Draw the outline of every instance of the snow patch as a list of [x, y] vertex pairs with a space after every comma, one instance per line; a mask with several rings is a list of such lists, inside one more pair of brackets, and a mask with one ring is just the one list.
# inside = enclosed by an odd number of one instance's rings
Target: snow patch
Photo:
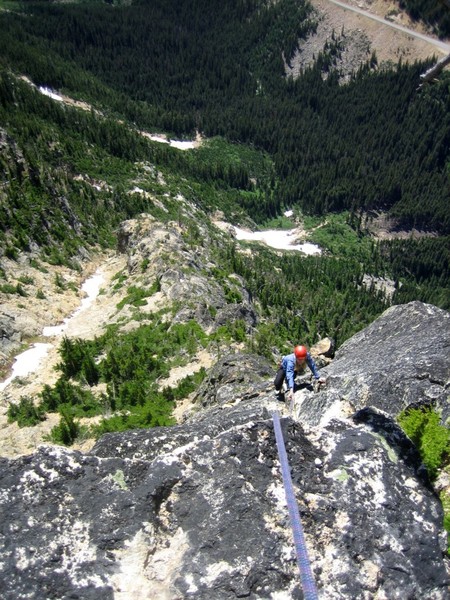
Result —
[[85, 281], [81, 288], [81, 289], [86, 295], [82, 300], [78, 309], [69, 317], [65, 319], [62, 324], [57, 326], [45, 327], [43, 330], [43, 336], [48, 337], [59, 335], [66, 330], [71, 319], [75, 317], [90, 306], [99, 293], [101, 285], [103, 281], [103, 275], [101, 272], [97, 271], [94, 275]]
[[247, 241], [260, 241], [265, 243], [271, 247], [280, 250], [292, 250], [299, 251], [308, 255], [321, 255], [321, 248], [315, 244], [308, 242], [297, 244], [295, 237], [295, 230], [269, 230], [252, 232], [233, 226], [236, 235], [236, 239]]
[[[35, 343], [28, 349], [15, 357], [15, 361], [12, 367], [12, 375], [1, 383], [0, 381], [0, 391], [4, 390], [11, 382], [14, 379], [18, 377], [24, 377], [38, 370], [42, 361], [47, 355], [50, 349], [54, 347], [52, 343]], [[82, 300], [78, 309], [69, 317], [65, 319], [62, 324], [56, 326], [44, 327], [43, 332], [44, 337], [58, 336], [66, 330], [71, 320], [89, 307], [98, 294], [103, 280], [103, 273], [97, 272], [84, 282], [81, 289], [86, 295]]]
[[50, 88], [42, 86], [41, 85], [38, 89], [42, 94], [47, 96], [54, 100], [62, 102], [63, 101], [63, 97], [55, 92]]
[[170, 140], [169, 142], [172, 147], [177, 148], [181, 150], [186, 150], [195, 148], [195, 141], [186, 141], [174, 140]]
[[200, 145], [200, 139], [198, 135], [196, 140], [183, 140], [169, 139], [163, 134], [152, 134], [144, 131], [140, 131], [141, 135], [153, 141], [160, 143], [167, 144], [174, 148], [181, 150], [188, 150], [196, 148]]
[[12, 369], [12, 375], [4, 381], [0, 383], [0, 391], [6, 388], [12, 380], [18, 377], [24, 377], [33, 372], [38, 368], [42, 360], [47, 354], [49, 350], [54, 345], [47, 343], [35, 343], [32, 347], [16, 357]]

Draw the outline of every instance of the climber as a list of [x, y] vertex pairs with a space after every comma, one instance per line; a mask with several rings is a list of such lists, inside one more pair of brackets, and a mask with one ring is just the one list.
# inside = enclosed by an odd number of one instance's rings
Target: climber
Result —
[[283, 383], [286, 377], [288, 389], [288, 400], [292, 399], [295, 387], [295, 377], [300, 373], [304, 371], [306, 365], [308, 366], [319, 385], [325, 384], [325, 378], [321, 377], [314, 361], [307, 349], [305, 345], [297, 345], [294, 349], [293, 353], [283, 357], [276, 375], [274, 382], [275, 388], [278, 395], [280, 394]]

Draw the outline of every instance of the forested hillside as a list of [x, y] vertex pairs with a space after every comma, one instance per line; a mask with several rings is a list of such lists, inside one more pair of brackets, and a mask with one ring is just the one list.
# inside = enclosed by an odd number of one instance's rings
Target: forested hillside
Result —
[[[81, 247], [114, 245], [114, 229], [123, 220], [145, 211], [166, 222], [180, 217], [176, 197], [179, 192], [208, 214], [220, 209], [230, 222], [262, 225], [275, 224], [285, 208], [293, 209], [296, 219], [310, 218], [310, 237], [324, 248], [323, 258], [278, 258], [256, 252], [251, 265], [224, 247], [223, 257], [228, 269], [245, 277], [249, 288], [277, 324], [276, 335], [302, 337], [311, 344], [320, 335], [330, 335], [341, 342], [381, 312], [391, 301], [375, 289], [362, 286], [363, 275], [392, 277], [395, 288], [393, 303], [419, 299], [449, 308], [449, 150], [450, 142], [449, 79], [445, 73], [437, 84], [418, 90], [419, 77], [427, 64], [380, 66], [375, 55], [343, 86], [333, 66], [340, 44], [331, 39], [313, 66], [295, 80], [285, 77], [283, 59], [289, 62], [299, 38], [313, 34], [316, 26], [309, 3], [284, 0], [272, 5], [256, 0], [209, 1], [141, 0], [125, 7], [99, 3], [55, 4], [44, 2], [10, 3], [0, 13], [0, 106], [2, 178], [0, 236], [4, 255], [15, 260], [21, 252], [40, 251], [44, 260], [58, 264], [74, 264]], [[388, 211], [397, 228], [424, 230], [438, 237], [378, 242], [367, 233], [367, 222], [373, 211]], [[197, 131], [213, 140], [186, 154], [143, 137], [141, 130], [191, 136]], [[36, 86], [46, 86], [88, 103], [88, 111], [55, 101], [39, 92]], [[19, 282], [4, 281], [2, 292], [17, 294]], [[274, 335], [269, 326], [260, 350], [265, 353]], [[156, 200], [151, 202], [144, 195], [129, 193], [137, 184]]]
[[399, 0], [399, 6], [407, 11], [414, 20], [421, 21], [425, 23], [435, 31], [439, 35], [447, 38], [450, 34], [450, 8], [448, 4], [445, 0]]
[[270, 153], [276, 165], [277, 188], [247, 208], [259, 223], [278, 214], [283, 207], [299, 206], [305, 213], [320, 214], [333, 211], [381, 208], [392, 212], [401, 227], [450, 232], [448, 166], [450, 120], [448, 84], [445, 78], [435, 86], [418, 91], [419, 77], [427, 65], [400, 65], [391, 70], [378, 69], [375, 55], [355, 76], [351, 83], [342, 87], [333, 69], [333, 57], [340, 52], [339, 43], [332, 40], [318, 58], [315, 66], [295, 81], [284, 76], [283, 58], [289, 62], [298, 39], [314, 32], [315, 26], [308, 3], [290, 0], [268, 5], [257, 0], [179, 2], [141, 1], [130, 6], [116, 7], [88, 3], [68, 5], [29, 2], [17, 12], [1, 13], [1, 55], [14, 69], [29, 76], [37, 84], [70, 91], [102, 104], [140, 125], [190, 135], [197, 129], [208, 136], [220, 134], [230, 140], [251, 144]]

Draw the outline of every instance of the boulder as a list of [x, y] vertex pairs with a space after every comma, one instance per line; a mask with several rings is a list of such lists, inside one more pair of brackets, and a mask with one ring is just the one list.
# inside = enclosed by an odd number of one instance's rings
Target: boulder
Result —
[[310, 353], [314, 359], [318, 359], [320, 357], [324, 357], [330, 359], [334, 358], [335, 352], [335, 341], [329, 337], [325, 337], [315, 344], [310, 348]]
[[43, 326], [41, 321], [39, 321], [36, 315], [24, 309], [12, 309], [7, 312], [4, 311], [0, 313], [0, 365], [8, 360], [11, 355], [20, 349], [24, 339], [33, 337], [40, 334]]
[[245, 397], [251, 397], [259, 394], [261, 390], [267, 390], [270, 386], [270, 378], [274, 378], [274, 369], [266, 359], [255, 355], [239, 354], [230, 354], [220, 359], [210, 371], [194, 395], [193, 401], [194, 405], [205, 407], [217, 404], [222, 405], [235, 402]]
[[234, 303], [232, 304], [228, 304], [219, 310], [218, 311], [215, 318], [215, 328], [233, 323], [237, 321], [243, 321], [245, 324], [247, 334], [257, 325], [258, 318], [252, 305], [245, 303]]

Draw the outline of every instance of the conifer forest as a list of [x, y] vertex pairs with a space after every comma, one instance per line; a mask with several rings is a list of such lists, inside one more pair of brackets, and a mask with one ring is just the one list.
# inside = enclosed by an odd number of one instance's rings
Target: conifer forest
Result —
[[[261, 304], [265, 320], [251, 343], [251, 350], [270, 357], [273, 346], [288, 348], [293, 339], [310, 344], [327, 335], [340, 344], [379, 316], [389, 305], [418, 300], [450, 309], [450, 75], [445, 71], [434, 84], [420, 87], [420, 75], [434, 62], [381, 64], [373, 52], [344, 85], [335, 64], [341, 49], [338, 35], [296, 79], [286, 76], [284, 63], [290, 63], [300, 42], [318, 27], [308, 0], [164, 0], [49, 2], [0, 1], [0, 243], [2, 255], [13, 260], [37, 247], [45, 263], [70, 265], [81, 248], [115, 247], [118, 223], [150, 209], [143, 196], [127, 194], [138, 164], [149, 164], [163, 174], [167, 184], [209, 215], [219, 210], [230, 223], [257, 228], [284, 227], [283, 212], [290, 209], [311, 233], [310, 239], [324, 249], [321, 256], [278, 255], [265, 248], [254, 248], [251, 255], [237, 253], [232, 241], [215, 249], [222, 268], [218, 280], [234, 273], [242, 278], [249, 293]], [[449, 35], [449, 11], [434, 9], [435, 2], [401, 0], [413, 18], [426, 20], [439, 35]], [[108, 336], [77, 351], [85, 379], [118, 381], [112, 363], [99, 374], [91, 358], [108, 344]], [[370, 233], [370, 223], [381, 213], [403, 231], [419, 230], [423, 237], [378, 241]], [[156, 177], [149, 177], [146, 189], [166, 203], [164, 211], [153, 205], [151, 212], [163, 222], [178, 219], [177, 207]], [[191, 139], [199, 134], [207, 141], [191, 152], [181, 152], [139, 134], [143, 131], [166, 134], [177, 139]], [[58, 102], [38, 91], [42, 86], [91, 107], [84, 111]], [[393, 280], [394, 294], [389, 298], [373, 285], [363, 285], [365, 275]], [[0, 271], [0, 292], [21, 295], [24, 285], [5, 281]], [[108, 184], [99, 191], [79, 177], [80, 172]], [[53, 390], [44, 391], [44, 404], [47, 410], [56, 402]], [[190, 223], [190, 244], [200, 243], [195, 223]], [[70, 394], [67, 372], [58, 397]], [[242, 332], [236, 329], [227, 333], [240, 340]], [[76, 350], [66, 347], [61, 354], [70, 356]]]

